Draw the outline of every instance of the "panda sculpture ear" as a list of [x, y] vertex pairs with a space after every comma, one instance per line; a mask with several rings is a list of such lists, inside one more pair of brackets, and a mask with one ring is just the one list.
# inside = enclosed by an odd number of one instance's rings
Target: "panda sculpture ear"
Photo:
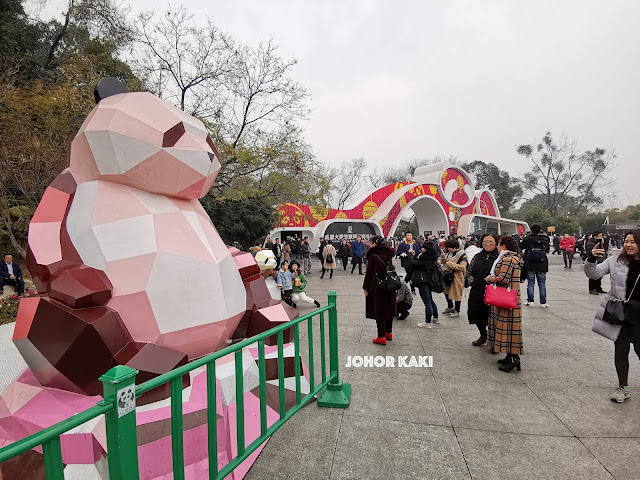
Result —
[[96, 104], [97, 104], [102, 100], [106, 98], [117, 94], [130, 92], [129, 91], [125, 84], [119, 80], [115, 78], [111, 77], [104, 77], [99, 80], [94, 89], [94, 96]]

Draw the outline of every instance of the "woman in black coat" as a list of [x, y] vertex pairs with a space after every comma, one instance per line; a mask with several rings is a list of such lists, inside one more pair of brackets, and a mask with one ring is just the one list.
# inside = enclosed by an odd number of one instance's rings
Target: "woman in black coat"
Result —
[[482, 238], [482, 250], [475, 255], [468, 269], [467, 279], [470, 287], [468, 306], [468, 319], [470, 324], [475, 324], [480, 332], [480, 337], [471, 343], [475, 346], [480, 346], [486, 344], [487, 334], [487, 328], [490, 311], [490, 306], [484, 303], [484, 297], [486, 285], [485, 279], [490, 273], [493, 265], [499, 255], [497, 248], [497, 237], [493, 234], [485, 234]]
[[393, 319], [396, 315], [396, 292], [390, 292], [383, 289], [380, 283], [385, 277], [386, 263], [391, 262], [395, 253], [395, 251], [387, 246], [385, 239], [379, 236], [375, 236], [370, 239], [372, 246], [366, 254], [367, 262], [367, 267], [363, 285], [364, 294], [366, 298], [366, 318], [375, 319], [377, 324], [378, 336], [372, 342], [386, 346], [387, 340], [392, 340], [392, 325]]
[[440, 268], [437, 263], [440, 256], [435, 248], [435, 242], [428, 240], [422, 244], [420, 253], [415, 257], [411, 258], [412, 268], [412, 276], [411, 278], [412, 284], [416, 286], [425, 307], [425, 320], [416, 325], [421, 328], [431, 328], [432, 324], [432, 317], [435, 324], [440, 324], [437, 307], [433, 300], [431, 288], [432, 288], [431, 281], [434, 269]]
[[344, 271], [346, 271], [349, 259], [352, 256], [350, 246], [345, 238], [343, 238], [338, 249], [338, 255], [341, 259]]

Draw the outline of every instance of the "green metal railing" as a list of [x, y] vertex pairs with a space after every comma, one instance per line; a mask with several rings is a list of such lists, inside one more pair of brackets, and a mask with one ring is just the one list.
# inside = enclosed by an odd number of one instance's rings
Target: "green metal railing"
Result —
[[[64, 480], [60, 435], [100, 415], [105, 415], [109, 473], [111, 480], [139, 479], [135, 404], [132, 399], [170, 382], [173, 473], [175, 480], [184, 479], [183, 421], [182, 410], [182, 378], [193, 370], [206, 365], [209, 474], [209, 479], [221, 479], [227, 476], [301, 408], [318, 395], [318, 405], [322, 407], [345, 408], [349, 407], [351, 387], [339, 378], [339, 367], [336, 292], [329, 292], [328, 305], [255, 336], [237, 343], [138, 385], [134, 385], [137, 371], [125, 366], [114, 367], [100, 378], [104, 387], [104, 398], [95, 406], [28, 437], [0, 449], [0, 463], [42, 445], [47, 480]], [[234, 353], [236, 390], [236, 430], [237, 456], [218, 471], [216, 395], [216, 359]], [[247, 446], [245, 441], [242, 349], [258, 342], [259, 387], [260, 391], [260, 436]], [[265, 340], [273, 335], [277, 336], [279, 405], [279, 419], [268, 428], [266, 393]], [[287, 412], [285, 406], [284, 369], [284, 331], [293, 327], [295, 372], [296, 402]], [[301, 393], [300, 344], [300, 325], [307, 322], [309, 352], [308, 359], [310, 392], [303, 397]], [[315, 385], [313, 343], [313, 317], [319, 317], [321, 372], [322, 382]], [[329, 375], [326, 374], [325, 311], [329, 320]]]

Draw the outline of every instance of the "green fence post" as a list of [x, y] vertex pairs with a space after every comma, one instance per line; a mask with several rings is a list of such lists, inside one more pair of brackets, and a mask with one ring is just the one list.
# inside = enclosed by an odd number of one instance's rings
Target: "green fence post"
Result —
[[339, 375], [338, 335], [336, 298], [337, 296], [335, 290], [328, 293], [328, 304], [332, 307], [329, 311], [329, 328], [330, 350], [330, 365], [331, 375], [335, 374], [334, 378], [320, 394], [317, 402], [320, 407], [341, 408], [348, 408], [350, 401], [351, 385], [343, 382]]
[[126, 366], [116, 366], [101, 376], [100, 380], [103, 384], [104, 400], [99, 403], [113, 403], [114, 408], [105, 415], [108, 465], [109, 469], [109, 479], [114, 480], [134, 480], [139, 478], [135, 404], [135, 377], [138, 371]]

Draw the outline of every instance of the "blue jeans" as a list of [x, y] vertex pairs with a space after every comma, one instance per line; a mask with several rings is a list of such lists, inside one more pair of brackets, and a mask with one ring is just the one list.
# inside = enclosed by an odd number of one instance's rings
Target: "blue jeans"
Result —
[[534, 294], [535, 282], [537, 278], [539, 288], [540, 302], [542, 304], [546, 304], [546, 272], [528, 272], [527, 277], [528, 284], [527, 285], [527, 296], [530, 303], [534, 302]]
[[437, 307], [432, 298], [432, 294], [428, 285], [422, 285], [417, 287], [421, 298], [425, 306], [425, 323], [431, 323], [431, 318], [438, 318], [438, 312]]

